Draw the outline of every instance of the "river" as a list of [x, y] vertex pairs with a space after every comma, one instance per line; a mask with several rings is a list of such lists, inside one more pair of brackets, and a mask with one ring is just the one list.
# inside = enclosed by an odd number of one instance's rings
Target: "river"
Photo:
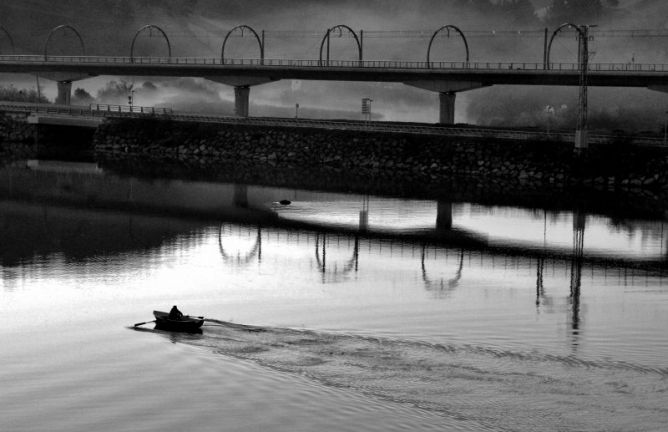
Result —
[[[663, 218], [625, 218], [567, 210], [551, 210], [313, 191], [199, 180], [136, 177], [102, 168], [95, 164], [30, 160], [0, 168], [0, 313], [5, 323], [0, 329], [0, 431], [156, 431], [161, 429], [208, 431], [418, 431], [661, 431], [668, 425], [668, 286], [667, 280], [668, 228]], [[176, 303], [183, 312], [208, 317], [201, 334], [170, 333], [132, 324], [152, 320], [152, 310], [168, 310]]]

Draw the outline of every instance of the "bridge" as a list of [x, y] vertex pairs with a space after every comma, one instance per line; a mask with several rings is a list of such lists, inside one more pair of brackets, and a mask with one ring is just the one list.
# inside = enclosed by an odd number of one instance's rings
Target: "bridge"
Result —
[[[57, 103], [69, 105], [72, 81], [101, 75], [138, 76], [200, 77], [235, 87], [235, 115], [242, 117], [249, 117], [250, 87], [284, 79], [384, 82], [400, 83], [440, 93], [440, 124], [454, 124], [456, 93], [493, 85], [546, 85], [577, 86], [581, 77], [578, 63], [551, 63], [548, 70], [543, 63], [509, 62], [438, 62], [307, 60], [285, 59], [224, 59], [213, 57], [139, 57], [105, 56], [62, 56], [0, 55], [0, 73], [39, 73], [41, 77], [57, 81], [59, 91]], [[623, 87], [637, 87], [668, 92], [668, 65], [658, 64], [599, 63], [589, 65], [588, 86]]]
[[[520, 140], [538, 143], [546, 141], [573, 142], [575, 134], [571, 131], [555, 130], [548, 132], [537, 130], [522, 130], [514, 128], [468, 127], [414, 123], [406, 123], [383, 121], [327, 120], [296, 118], [223, 116], [189, 112], [175, 111], [170, 108], [158, 108], [150, 106], [91, 104], [86, 106], [72, 105], [43, 104], [0, 101], [0, 113], [30, 124], [34, 124], [96, 128], [106, 119], [168, 119], [172, 121], [272, 127], [307, 128], [338, 130], [460, 137], [491, 139]], [[635, 136], [628, 139], [636, 146], [655, 147], [666, 147], [663, 138]], [[589, 144], [609, 144], [619, 138], [615, 135], [605, 134], [591, 134], [588, 138]]]
[[[668, 91], [668, 65], [624, 63], [589, 63], [590, 26], [564, 23], [551, 33], [544, 28], [543, 59], [542, 63], [512, 62], [471, 62], [469, 46], [465, 33], [455, 25], [447, 24], [433, 32], [427, 46], [425, 62], [364, 60], [364, 31], [357, 32], [347, 25], [341, 24], [328, 28], [321, 39], [318, 59], [270, 59], [265, 57], [265, 32], [258, 32], [248, 25], [239, 25], [228, 31], [223, 40], [220, 57], [177, 57], [172, 55], [172, 46], [166, 31], [153, 24], [144, 25], [136, 32], [130, 44], [130, 56], [88, 56], [86, 52], [83, 37], [73, 26], [66, 24], [53, 28], [47, 37], [42, 55], [0, 55], [0, 72], [23, 73], [36, 73], [45, 78], [58, 82], [58, 95], [56, 103], [70, 105], [72, 81], [100, 75], [143, 76], [198, 77], [233, 86], [235, 97], [235, 114], [240, 117], [249, 117], [250, 87], [285, 79], [384, 82], [402, 83], [439, 94], [439, 123], [454, 124], [456, 93], [493, 85], [555, 85], [579, 87], [579, 116], [575, 136], [576, 151], [587, 146], [587, 86], [641, 87], [664, 92]], [[432, 45], [438, 36], [450, 36], [451, 32], [462, 40], [465, 51], [464, 62], [434, 62], [431, 57]], [[567, 29], [577, 32], [578, 56], [576, 63], [553, 63], [550, 57], [552, 45], [556, 37]], [[259, 58], [231, 59], [225, 55], [226, 44], [232, 35], [244, 32], [254, 38], [259, 47]], [[135, 44], [140, 33], [155, 32], [164, 39], [169, 54], [165, 57], [140, 57], [135, 55]], [[80, 45], [81, 54], [74, 56], [53, 56], [48, 53], [54, 34], [71, 31]], [[357, 59], [352, 61], [331, 60], [330, 55], [331, 37], [345, 35], [352, 39], [357, 50]], [[0, 26], [0, 36], [4, 35], [15, 52], [13, 38], [4, 27]]]

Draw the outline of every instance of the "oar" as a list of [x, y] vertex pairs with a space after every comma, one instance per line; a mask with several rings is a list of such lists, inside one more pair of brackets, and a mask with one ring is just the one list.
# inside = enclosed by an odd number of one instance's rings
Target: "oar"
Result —
[[133, 327], [137, 327], [145, 324], [151, 323], [155, 323], [157, 321], [155, 320], [151, 320], [153, 321], [142, 322], [134, 324]]

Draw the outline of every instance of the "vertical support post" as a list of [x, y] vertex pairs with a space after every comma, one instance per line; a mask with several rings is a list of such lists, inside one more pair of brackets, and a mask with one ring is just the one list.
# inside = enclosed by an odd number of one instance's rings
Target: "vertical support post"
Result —
[[543, 60], [544, 70], [548, 69], [547, 59], [548, 41], [548, 29], [547, 26], [544, 30], [544, 51]]
[[261, 52], [261, 57], [260, 64], [262, 65], [264, 64], [265, 50], [265, 30], [262, 30], [261, 33], [261, 48], [260, 46]]
[[35, 76], [36, 80], [37, 94], [38, 100], [38, 104], [41, 100], [41, 89], [39, 77], [39, 73], [36, 73]]
[[56, 100], [56, 104], [65, 105], [70, 105], [71, 101], [71, 95], [72, 81], [57, 81], [57, 90], [58, 92]]
[[362, 232], [366, 232], [368, 229], [368, 218], [369, 220], [368, 210], [360, 210], [359, 215], [359, 231]]
[[455, 114], [455, 108], [456, 92], [439, 92], [439, 123], [451, 125], [454, 124]]
[[360, 42], [360, 52], [359, 54], [360, 66], [362, 66], [363, 58], [363, 48], [364, 38], [363, 31], [361, 28], [359, 32], [360, 36], [359, 38]]
[[578, 32], [578, 50], [577, 52], [578, 70], [581, 71], [582, 55], [582, 33]]
[[235, 100], [235, 115], [241, 117], [249, 117], [249, 102], [250, 86], [246, 85], [246, 86], [234, 86]]
[[[365, 232], [368, 230], [369, 222], [369, 196], [364, 196], [362, 204], [362, 209], [359, 213], [359, 232]], [[358, 247], [358, 240], [356, 236], [356, 247]]]
[[585, 229], [586, 215], [578, 209], [573, 213], [573, 253], [571, 259], [570, 298], [572, 309], [572, 320], [571, 325], [574, 333], [578, 331], [580, 322], [580, 297], [581, 281], [583, 262], [584, 235]]
[[330, 45], [331, 29], [329, 29], [327, 35], [327, 41], [326, 60], [327, 58], [326, 66], [329, 66], [330, 58]]
[[587, 92], [588, 82], [588, 26], [580, 26], [581, 32], [578, 32], [579, 37], [578, 50], [579, 67], [580, 71], [579, 94], [579, 113], [575, 136], [575, 152], [579, 154], [588, 147], [588, 135], [587, 131], [588, 109], [588, 96]]

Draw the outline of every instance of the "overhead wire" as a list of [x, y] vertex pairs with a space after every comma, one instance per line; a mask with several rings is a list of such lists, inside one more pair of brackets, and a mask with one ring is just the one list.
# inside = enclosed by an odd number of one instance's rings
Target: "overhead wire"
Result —
[[[468, 37], [475, 38], [513, 37], [544, 38], [546, 28], [513, 30], [505, 29], [470, 29], [462, 28], [462, 32]], [[668, 29], [607, 29], [591, 28], [590, 33], [593, 37], [616, 38], [661, 38], [668, 37]], [[433, 35], [435, 30], [430, 29], [414, 30], [376, 30], [356, 29], [356, 32], [363, 31], [365, 38], [396, 39], [428, 39]], [[312, 38], [321, 39], [327, 30], [291, 30], [271, 29], [264, 31], [266, 37], [272, 37], [284, 39], [291, 39]], [[198, 32], [177, 30], [170, 32], [170, 36], [177, 37], [191, 37]], [[352, 34], [344, 33], [341, 37], [352, 37]], [[243, 37], [238, 34], [229, 37]], [[438, 36], [445, 37], [445, 33]], [[547, 28], [549, 35], [551, 29]]]

